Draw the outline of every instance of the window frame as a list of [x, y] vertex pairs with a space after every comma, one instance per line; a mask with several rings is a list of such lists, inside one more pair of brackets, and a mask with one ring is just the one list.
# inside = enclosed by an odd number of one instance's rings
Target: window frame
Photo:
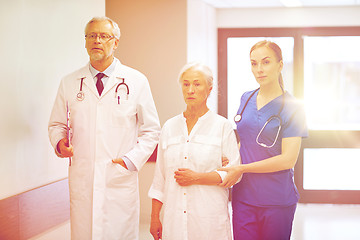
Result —
[[[354, 27], [317, 27], [295, 28], [218, 28], [218, 35], [218, 113], [223, 116], [227, 117], [227, 62], [227, 39], [233, 37], [294, 37], [294, 74], [293, 85], [295, 98], [304, 99], [304, 43], [303, 36], [360, 36], [360, 27]], [[305, 148], [360, 148], [360, 131], [340, 130], [309, 130], [309, 137], [303, 140], [297, 163], [294, 169], [294, 180], [300, 194], [300, 198], [299, 202], [306, 203], [329, 203], [352, 204], [360, 204], [360, 191], [344, 190], [305, 190], [303, 187], [303, 153]]]

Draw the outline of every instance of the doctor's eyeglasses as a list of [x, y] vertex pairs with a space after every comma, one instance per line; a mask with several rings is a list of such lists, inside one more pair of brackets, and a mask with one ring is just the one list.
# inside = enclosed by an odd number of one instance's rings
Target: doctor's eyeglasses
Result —
[[97, 39], [98, 36], [100, 40], [102, 42], [104, 42], [111, 40], [109, 39], [115, 38], [115, 37], [105, 33], [98, 33], [100, 34], [95, 33], [92, 33], [85, 35], [85, 38], [88, 40], [93, 41]]

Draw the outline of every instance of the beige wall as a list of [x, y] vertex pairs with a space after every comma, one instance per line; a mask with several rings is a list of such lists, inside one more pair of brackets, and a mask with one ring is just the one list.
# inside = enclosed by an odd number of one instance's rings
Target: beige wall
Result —
[[[178, 73], [187, 60], [187, 7], [186, 0], [106, 0], [106, 15], [116, 21], [119, 25], [121, 32], [120, 44], [116, 54], [122, 63], [131, 67], [135, 68], [143, 73], [148, 77], [162, 126], [166, 120], [178, 114], [185, 109], [185, 106], [177, 80]], [[147, 195], [148, 190], [152, 182], [154, 169], [154, 163], [147, 163], [141, 170], [139, 176], [140, 185], [141, 215], [141, 222], [149, 222], [151, 207], [151, 200]]]
[[217, 113], [217, 102], [218, 98], [217, 79], [217, 38], [216, 15], [216, 9], [205, 3], [201, 0], [187, 0], [187, 34], [187, 61], [199, 61], [209, 66], [213, 72], [214, 80], [213, 89], [207, 101], [208, 106], [213, 112]]
[[119, 25], [121, 32], [120, 45], [116, 53], [116, 55], [123, 64], [133, 67], [141, 71], [148, 77], [161, 122], [162, 125], [169, 118], [179, 113], [184, 109], [184, 105], [179, 86], [176, 81], [179, 70], [186, 62], [187, 37], [186, 18], [186, 0], [112, 0], [106, 0], [106, 15], [116, 21]]
[[55, 96], [61, 77], [86, 63], [88, 58], [84, 45], [84, 27], [86, 23], [94, 15], [105, 15], [105, 0], [70, 0], [54, 1], [34, 0], [30, 1], [14, 0], [0, 2], [0, 28], [1, 32], [0, 45], [1, 56], [0, 61], [0, 115], [0, 199], [67, 177], [68, 160], [57, 158], [48, 140], [47, 125]]

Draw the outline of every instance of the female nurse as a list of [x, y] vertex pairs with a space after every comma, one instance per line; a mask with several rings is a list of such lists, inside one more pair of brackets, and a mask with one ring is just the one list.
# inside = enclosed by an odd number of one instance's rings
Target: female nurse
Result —
[[[278, 45], [269, 41], [262, 41], [257, 43], [251, 48], [250, 57], [252, 73], [259, 85], [258, 89], [243, 94], [238, 112], [235, 119], [240, 140], [240, 153], [243, 165], [219, 169], [229, 172], [221, 185], [227, 187], [234, 185], [232, 198], [233, 216], [233, 232], [235, 240], [281, 240], [290, 239], [294, 214], [299, 196], [293, 180], [293, 169], [298, 157], [302, 138], [308, 136], [303, 108], [292, 95], [283, 90], [283, 83], [281, 71], [283, 67], [282, 52]], [[236, 182], [242, 175], [242, 180], [236, 184]]]
[[[226, 119], [210, 111], [206, 105], [207, 99], [211, 91], [213, 83], [212, 73], [208, 67], [199, 63], [191, 63], [184, 66], [180, 74], [179, 79], [187, 109], [182, 113], [170, 119], [164, 124], [161, 133], [153, 182], [149, 191], [149, 195], [152, 199], [151, 227], [150, 231], [154, 239], [171, 240], [232, 240], [230, 216], [228, 209], [228, 189], [218, 186], [227, 173], [215, 170], [223, 165], [222, 157], [226, 157], [229, 161], [229, 166], [240, 164], [240, 157], [235, 134], [230, 122]], [[163, 207], [163, 219], [160, 221], [160, 211]]]

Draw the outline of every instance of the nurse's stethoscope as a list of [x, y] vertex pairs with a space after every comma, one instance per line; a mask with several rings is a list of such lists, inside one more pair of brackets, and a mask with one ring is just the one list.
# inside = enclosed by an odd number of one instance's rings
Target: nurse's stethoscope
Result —
[[[117, 98], [118, 102], [119, 105], [120, 103], [120, 98], [119, 93], [121, 88], [124, 88], [126, 91], [126, 100], [128, 99], [129, 93], [129, 88], [127, 84], [125, 82], [125, 78], [116, 77], [122, 82], [118, 83], [118, 84], [115, 89], [115, 98]], [[84, 97], [84, 93], [82, 89], [83, 87], [83, 80], [86, 78], [84, 77], [82, 78], [81, 79], [80, 87], [79, 91], [76, 96], [78, 101], [83, 101], [85, 96]]]
[[[272, 115], [271, 118], [270, 116], [263, 126], [259, 132], [256, 138], [256, 143], [261, 146], [266, 148], [270, 148], [273, 147], [277, 140], [282, 126], [282, 120], [280, 116], [280, 114], [284, 107], [285, 101], [285, 96], [283, 88], [281, 88], [282, 90], [282, 102], [281, 107], [276, 115]], [[270, 145], [266, 145], [265, 143], [259, 142], [259, 138], [261, 134], [265, 128], [268, 123], [273, 120], [277, 120], [279, 123], [279, 125], [276, 136], [273, 143]], [[238, 123], [241, 121], [242, 117], [242, 115], [249, 101], [253, 96], [260, 88], [257, 89], [253, 91], [253, 92], [247, 100], [245, 104], [240, 113], [235, 116], [234, 119], [235, 122]]]

